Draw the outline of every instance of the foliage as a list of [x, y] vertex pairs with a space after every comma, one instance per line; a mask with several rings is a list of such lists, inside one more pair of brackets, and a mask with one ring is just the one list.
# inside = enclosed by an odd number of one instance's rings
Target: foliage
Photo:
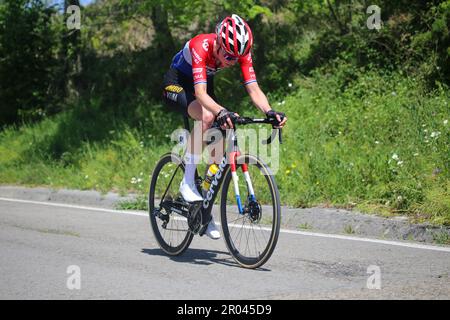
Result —
[[55, 81], [58, 75], [58, 62], [55, 56], [57, 48], [57, 34], [52, 23], [53, 9], [45, 7], [41, 1], [33, 0], [5, 0], [0, 3], [0, 126], [20, 120], [26, 120], [40, 118], [43, 114], [51, 112], [57, 103], [57, 97], [53, 96], [56, 92]]

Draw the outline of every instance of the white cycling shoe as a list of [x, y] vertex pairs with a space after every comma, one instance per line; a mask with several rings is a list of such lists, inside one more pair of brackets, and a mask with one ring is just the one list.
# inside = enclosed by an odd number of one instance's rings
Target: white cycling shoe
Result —
[[203, 201], [203, 197], [198, 193], [195, 183], [190, 184], [186, 183], [184, 178], [180, 184], [180, 188], [179, 190], [181, 194], [185, 201], [190, 202]]
[[205, 234], [210, 238], [214, 240], [220, 239], [221, 236], [219, 231], [217, 228], [217, 227], [214, 222], [214, 219], [212, 218], [206, 229]]

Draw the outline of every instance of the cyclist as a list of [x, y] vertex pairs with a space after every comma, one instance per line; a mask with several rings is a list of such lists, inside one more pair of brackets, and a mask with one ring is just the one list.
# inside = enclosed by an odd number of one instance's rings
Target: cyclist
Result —
[[[191, 133], [184, 159], [186, 164], [184, 177], [180, 185], [180, 193], [187, 202], [203, 201], [202, 197], [198, 192], [195, 185], [195, 178], [196, 166], [200, 162], [201, 154], [194, 145], [195, 135], [202, 137], [204, 132], [209, 129], [216, 119], [223, 129], [233, 128], [232, 118], [239, 116], [219, 104], [214, 93], [213, 77], [218, 70], [230, 67], [238, 63], [240, 65], [246, 89], [254, 105], [268, 117], [277, 119], [279, 127], [283, 127], [287, 119], [283, 114], [272, 109], [265, 95], [257, 84], [255, 72], [252, 64], [251, 49], [253, 42], [252, 33], [247, 23], [236, 14], [232, 14], [217, 24], [215, 33], [197, 35], [186, 43], [183, 49], [173, 57], [171, 67], [165, 75], [163, 84], [164, 88], [163, 93], [165, 102], [173, 109], [198, 121], [202, 121], [202, 126], [195, 126]], [[205, 232], [211, 239], [220, 239], [220, 234], [212, 218]]]

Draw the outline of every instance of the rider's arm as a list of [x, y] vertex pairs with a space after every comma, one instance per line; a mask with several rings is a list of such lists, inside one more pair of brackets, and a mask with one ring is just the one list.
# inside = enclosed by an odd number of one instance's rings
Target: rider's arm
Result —
[[268, 111], [272, 109], [269, 103], [267, 98], [263, 92], [260, 88], [257, 82], [254, 82], [250, 83], [245, 86], [248, 93], [254, 105], [264, 113], [264, 114]]
[[198, 100], [201, 105], [210, 111], [215, 115], [217, 115], [223, 108], [218, 104], [208, 95], [207, 90], [207, 84], [203, 83], [198, 83], [194, 85], [196, 99]]
[[249, 53], [245, 56], [240, 58], [239, 62], [244, 81], [244, 84], [249, 95], [254, 105], [264, 113], [264, 114], [271, 109], [269, 102], [265, 95], [260, 88], [257, 82], [255, 71], [253, 67], [253, 63], [251, 53]]
[[258, 85], [256, 81], [252, 83], [246, 85], [246, 87], [247, 91], [250, 96], [252, 101], [255, 105], [258, 108], [267, 115], [267, 112], [272, 110], [275, 114], [277, 121], [278, 119], [279, 125], [274, 128], [282, 128], [285, 124], [287, 120], [287, 117], [283, 114], [284, 117], [282, 121], [280, 114], [275, 111], [271, 108], [267, 99], [267, 98]]

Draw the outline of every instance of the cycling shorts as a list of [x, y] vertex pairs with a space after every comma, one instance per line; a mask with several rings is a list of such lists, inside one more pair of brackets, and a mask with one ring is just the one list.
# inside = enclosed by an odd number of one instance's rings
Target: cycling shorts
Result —
[[[171, 111], [182, 113], [185, 116], [189, 116], [187, 110], [190, 103], [196, 99], [193, 81], [193, 78], [184, 74], [175, 68], [170, 68], [164, 76], [163, 85], [163, 99]], [[207, 94], [215, 101], [217, 101], [214, 91], [213, 77], [208, 77], [207, 82]]]

